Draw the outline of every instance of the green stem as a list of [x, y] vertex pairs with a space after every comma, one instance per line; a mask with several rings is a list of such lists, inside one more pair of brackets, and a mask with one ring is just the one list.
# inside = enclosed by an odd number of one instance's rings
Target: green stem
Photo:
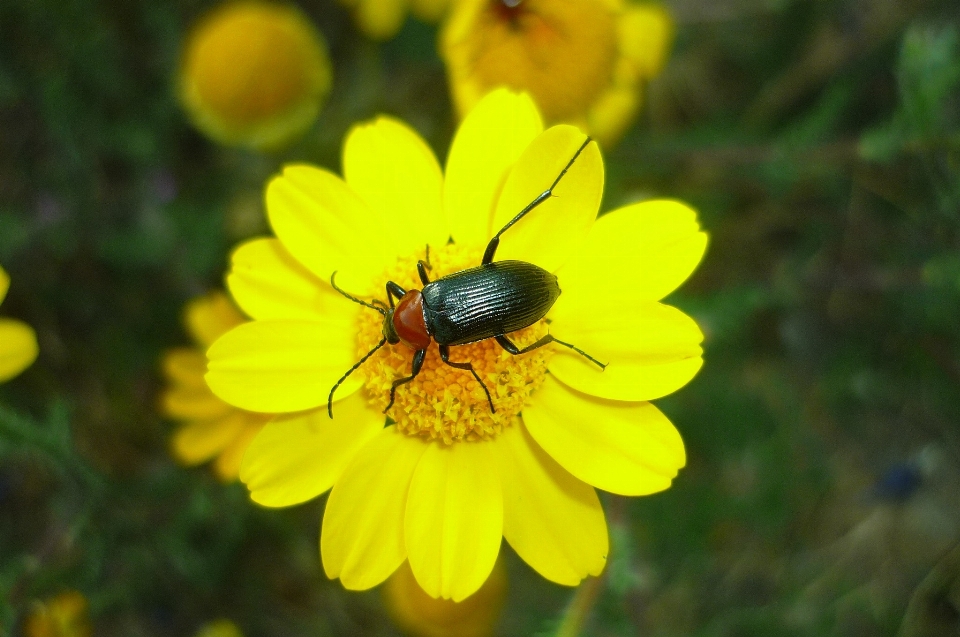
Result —
[[[578, 637], [589, 618], [590, 614], [602, 591], [610, 568], [609, 564], [598, 577], [590, 577], [584, 580], [577, 589], [566, 610], [556, 633], [554, 637]], [[608, 495], [606, 499], [606, 507], [607, 521], [609, 526], [615, 526], [623, 523], [625, 513], [626, 499], [618, 496]]]
[[576, 591], [565, 613], [560, 626], [554, 637], [577, 637], [583, 628], [603, 587], [605, 571], [598, 577], [591, 577], [583, 581]]

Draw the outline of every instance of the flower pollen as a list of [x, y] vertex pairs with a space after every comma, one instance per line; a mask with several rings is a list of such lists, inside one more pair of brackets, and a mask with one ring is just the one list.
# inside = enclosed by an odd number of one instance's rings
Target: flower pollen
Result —
[[[492, 414], [484, 390], [469, 371], [450, 367], [442, 362], [436, 342], [430, 345], [420, 374], [411, 382], [398, 387], [394, 404], [386, 414], [396, 422], [399, 430], [409, 434], [450, 444], [457, 441], [471, 441], [495, 437], [518, 416], [530, 395], [542, 385], [552, 351], [548, 346], [514, 357], [491, 338], [483, 341], [450, 348], [450, 361], [471, 363], [491, 394], [496, 411]], [[361, 369], [366, 378], [365, 387], [371, 406], [381, 411], [389, 404], [392, 381], [411, 375], [414, 350], [402, 344], [387, 344], [368, 360]], [[429, 251], [432, 269], [427, 272], [431, 281], [480, 264], [481, 249], [449, 244]], [[420, 289], [422, 285], [417, 275], [416, 263], [424, 254], [400, 258], [377, 285], [383, 290], [387, 281], [393, 281], [405, 289]], [[358, 330], [358, 358], [369, 351], [381, 340], [383, 317], [373, 311], [360, 314]], [[547, 322], [543, 319], [526, 328], [512, 333], [508, 337], [520, 348], [532, 344], [548, 332]]]

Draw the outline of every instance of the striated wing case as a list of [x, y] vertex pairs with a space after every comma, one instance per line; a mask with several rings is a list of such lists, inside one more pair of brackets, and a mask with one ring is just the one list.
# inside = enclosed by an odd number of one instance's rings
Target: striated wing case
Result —
[[428, 284], [422, 290], [426, 323], [437, 343], [443, 345], [457, 345], [470, 343], [519, 330], [532, 324], [543, 317], [550, 309], [560, 294], [556, 276], [533, 264], [520, 261], [501, 261], [461, 271]]

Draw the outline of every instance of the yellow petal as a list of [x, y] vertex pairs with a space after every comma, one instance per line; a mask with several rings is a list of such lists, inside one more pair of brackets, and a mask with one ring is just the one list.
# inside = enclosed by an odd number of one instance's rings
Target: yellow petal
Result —
[[443, 197], [445, 215], [455, 242], [483, 246], [492, 235], [491, 225], [494, 207], [509, 170], [527, 147], [543, 130], [543, 123], [530, 95], [514, 93], [504, 88], [490, 93], [473, 108], [461, 124], [452, 143], [447, 161]]
[[249, 489], [251, 499], [261, 505], [272, 507], [283, 507], [307, 501], [328, 490], [334, 483], [357, 452], [378, 434], [385, 422], [384, 416], [369, 408], [362, 393], [357, 392], [337, 404], [332, 421], [327, 414], [326, 406], [305, 412], [278, 416], [266, 425], [250, 446], [241, 466], [240, 477]]
[[30, 609], [25, 615], [22, 621], [22, 629], [16, 633], [25, 637], [89, 637], [93, 636], [88, 600], [78, 591], [68, 590], [42, 601], [33, 599], [29, 605]]
[[372, 283], [399, 254], [389, 251], [384, 223], [341, 178], [325, 170], [305, 165], [290, 165], [269, 183], [266, 190], [267, 212], [271, 226], [286, 250], [298, 261], [322, 280], [328, 281], [333, 271], [338, 271], [338, 284], [357, 294], [373, 293]]
[[244, 310], [255, 319], [294, 319], [319, 320], [325, 316], [336, 315], [355, 316], [360, 307], [341, 295], [291, 257], [279, 241], [272, 239], [256, 239], [243, 244], [234, 251], [231, 258], [231, 270], [227, 278], [227, 283], [233, 296]]
[[495, 442], [504, 494], [503, 535], [520, 557], [547, 579], [560, 584], [574, 586], [588, 575], [599, 575], [605, 566], [608, 549], [608, 533], [601, 504], [593, 488], [572, 476], [538, 446], [521, 423], [513, 427], [506, 428]]
[[10, 284], [10, 278], [7, 272], [0, 265], [0, 303], [2, 303], [5, 298], [9, 288]]
[[0, 383], [8, 380], [19, 374], [33, 363], [37, 356], [39, 351], [35, 333], [31, 327], [20, 321], [9, 319], [0, 319]]
[[195, 298], [187, 304], [184, 312], [187, 329], [193, 339], [205, 349], [223, 334], [246, 320], [226, 294], [219, 291], [214, 291], [206, 295]]
[[608, 299], [637, 298], [659, 301], [686, 280], [700, 262], [706, 249], [707, 235], [700, 230], [695, 211], [681, 202], [666, 200], [655, 200], [624, 207], [603, 216], [594, 224], [580, 250], [557, 274], [564, 294], [557, 304], [585, 293]]
[[167, 417], [179, 419], [202, 420], [214, 420], [222, 417], [236, 409], [213, 394], [205, 384], [201, 386], [185, 386], [173, 387], [163, 392], [161, 399], [161, 410]]
[[[596, 217], [602, 196], [604, 176], [603, 164], [597, 144], [592, 141], [582, 152], [555, 188], [552, 196], [502, 235], [496, 260], [516, 259], [534, 263], [549, 271], [554, 271], [576, 251]], [[494, 233], [551, 186], [587, 138], [574, 126], [561, 125], [550, 128], [536, 138], [523, 153], [508, 177], [497, 205], [492, 227]]]
[[192, 388], [206, 388], [204, 377], [206, 370], [206, 357], [202, 352], [189, 348], [173, 348], [164, 353], [161, 366], [164, 374], [170, 382]]
[[662, 6], [651, 4], [630, 6], [621, 16], [618, 23], [620, 53], [633, 64], [644, 78], [651, 78], [659, 74], [666, 62], [674, 36], [674, 24], [668, 11]]
[[702, 365], [702, 333], [695, 322], [678, 309], [655, 302], [638, 300], [625, 294], [620, 297], [603, 297], [574, 291], [569, 294], [570, 301], [552, 318], [551, 331], [557, 338], [578, 347], [607, 366], [603, 370], [579, 354], [561, 346], [556, 346], [557, 353], [548, 363], [549, 370], [557, 378], [575, 389], [600, 397], [616, 400], [640, 401], [651, 400], [672, 393], [690, 381]]
[[587, 116], [589, 132], [604, 147], [609, 149], [619, 141], [629, 126], [635, 119], [642, 102], [642, 88], [631, 84], [626, 86], [612, 86], [599, 95], [591, 106]]
[[389, 615], [401, 633], [413, 637], [492, 637], [507, 595], [508, 581], [503, 559], [498, 559], [493, 571], [479, 591], [462, 602], [434, 598], [427, 595], [417, 583], [408, 563], [404, 563], [386, 582], [382, 589], [382, 598]]
[[261, 415], [246, 412], [247, 418], [244, 426], [238, 434], [223, 450], [216, 459], [214, 463], [214, 468], [217, 475], [223, 482], [231, 482], [238, 479], [242, 460], [247, 449], [263, 427], [266, 421]]
[[403, 519], [412, 475], [428, 445], [421, 440], [398, 432], [395, 426], [385, 428], [354, 457], [335, 484], [329, 497], [323, 518], [320, 545], [324, 571], [330, 579], [340, 578], [344, 587], [351, 590], [365, 590], [382, 582], [401, 565], [406, 557]]
[[246, 418], [244, 413], [239, 410], [231, 409], [227, 414], [217, 420], [190, 422], [178, 428], [171, 439], [172, 454], [181, 462], [188, 465], [194, 465], [207, 461], [227, 447], [240, 433], [246, 425]]
[[632, 496], [654, 493], [668, 488], [679, 469], [685, 465], [685, 453], [682, 439], [672, 423], [652, 404], [609, 401], [579, 394], [548, 376], [545, 383], [534, 395], [523, 416], [527, 429], [539, 445], [565, 469], [584, 482], [609, 492]]
[[431, 596], [461, 601], [478, 590], [493, 569], [500, 547], [503, 525], [503, 499], [498, 473], [494, 468], [496, 460], [489, 442], [463, 442], [451, 445], [430, 444], [414, 474], [407, 501], [404, 529], [409, 562], [418, 583]]
[[203, 624], [192, 637], [244, 637], [243, 632], [231, 621], [227, 619], [219, 619]]
[[[252, 411], [274, 413], [306, 410], [326, 403], [329, 392], [336, 382], [358, 360], [355, 351], [356, 322], [338, 317], [326, 317], [317, 321], [271, 320], [255, 321], [241, 325], [217, 340], [208, 351], [207, 383], [216, 395], [231, 404]], [[338, 389], [337, 398], [342, 399], [358, 389], [361, 383], [360, 374], [352, 374]]]
[[355, 9], [356, 19], [362, 31], [368, 36], [374, 39], [385, 40], [394, 36], [400, 29], [406, 17], [406, 4], [397, 0], [362, 0]]
[[443, 218], [441, 202], [442, 172], [433, 152], [417, 133], [403, 123], [391, 118], [381, 116], [372, 122], [355, 126], [348, 134], [343, 150], [343, 171], [346, 182], [381, 218], [392, 256], [407, 255], [422, 252], [426, 244], [445, 245], [450, 235]]
[[427, 22], [437, 22], [447, 10], [451, 0], [411, 0], [411, 12], [419, 18]]

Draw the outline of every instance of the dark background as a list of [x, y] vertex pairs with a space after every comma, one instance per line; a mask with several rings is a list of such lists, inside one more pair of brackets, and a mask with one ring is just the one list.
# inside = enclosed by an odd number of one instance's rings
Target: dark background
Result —
[[[670, 63], [649, 88], [644, 114], [619, 145], [605, 152], [608, 179], [603, 209], [650, 196], [678, 197], [697, 207], [711, 240], [705, 261], [672, 301], [696, 318], [706, 333], [705, 367], [692, 384], [658, 403], [684, 435], [690, 462], [669, 491], [643, 499], [604, 497], [612, 536], [611, 559], [584, 636], [960, 635], [960, 134], [960, 8], [951, 0], [672, 0], [679, 31]], [[27, 372], [0, 388], [0, 635], [12, 632], [31, 603], [72, 587], [88, 596], [97, 636], [191, 635], [205, 620], [230, 616], [249, 636], [395, 635], [376, 592], [348, 593], [322, 574], [316, 542], [324, 498], [284, 511], [252, 506], [242, 485], [220, 485], [205, 468], [181, 469], [167, 455], [171, 423], [157, 414], [158, 359], [163, 349], [189, 342], [179, 319], [185, 300], [222, 284], [227, 252], [237, 240], [266, 231], [261, 202], [262, 183], [286, 160], [307, 160], [338, 170], [340, 143], [351, 123], [386, 111], [413, 124], [443, 159], [455, 126], [432, 26], [410, 20], [396, 39], [379, 46], [364, 39], [341, 6], [319, 0], [300, 3], [327, 39], [334, 66], [335, 86], [315, 128], [290, 150], [271, 156], [216, 146], [190, 127], [172, 90], [184, 33], [210, 3], [133, 0], [2, 0], [0, 14], [0, 260], [14, 281], [1, 315], [25, 320], [39, 332], [40, 358]], [[553, 634], [573, 591], [543, 581], [504, 546], [512, 586], [499, 635]]]

